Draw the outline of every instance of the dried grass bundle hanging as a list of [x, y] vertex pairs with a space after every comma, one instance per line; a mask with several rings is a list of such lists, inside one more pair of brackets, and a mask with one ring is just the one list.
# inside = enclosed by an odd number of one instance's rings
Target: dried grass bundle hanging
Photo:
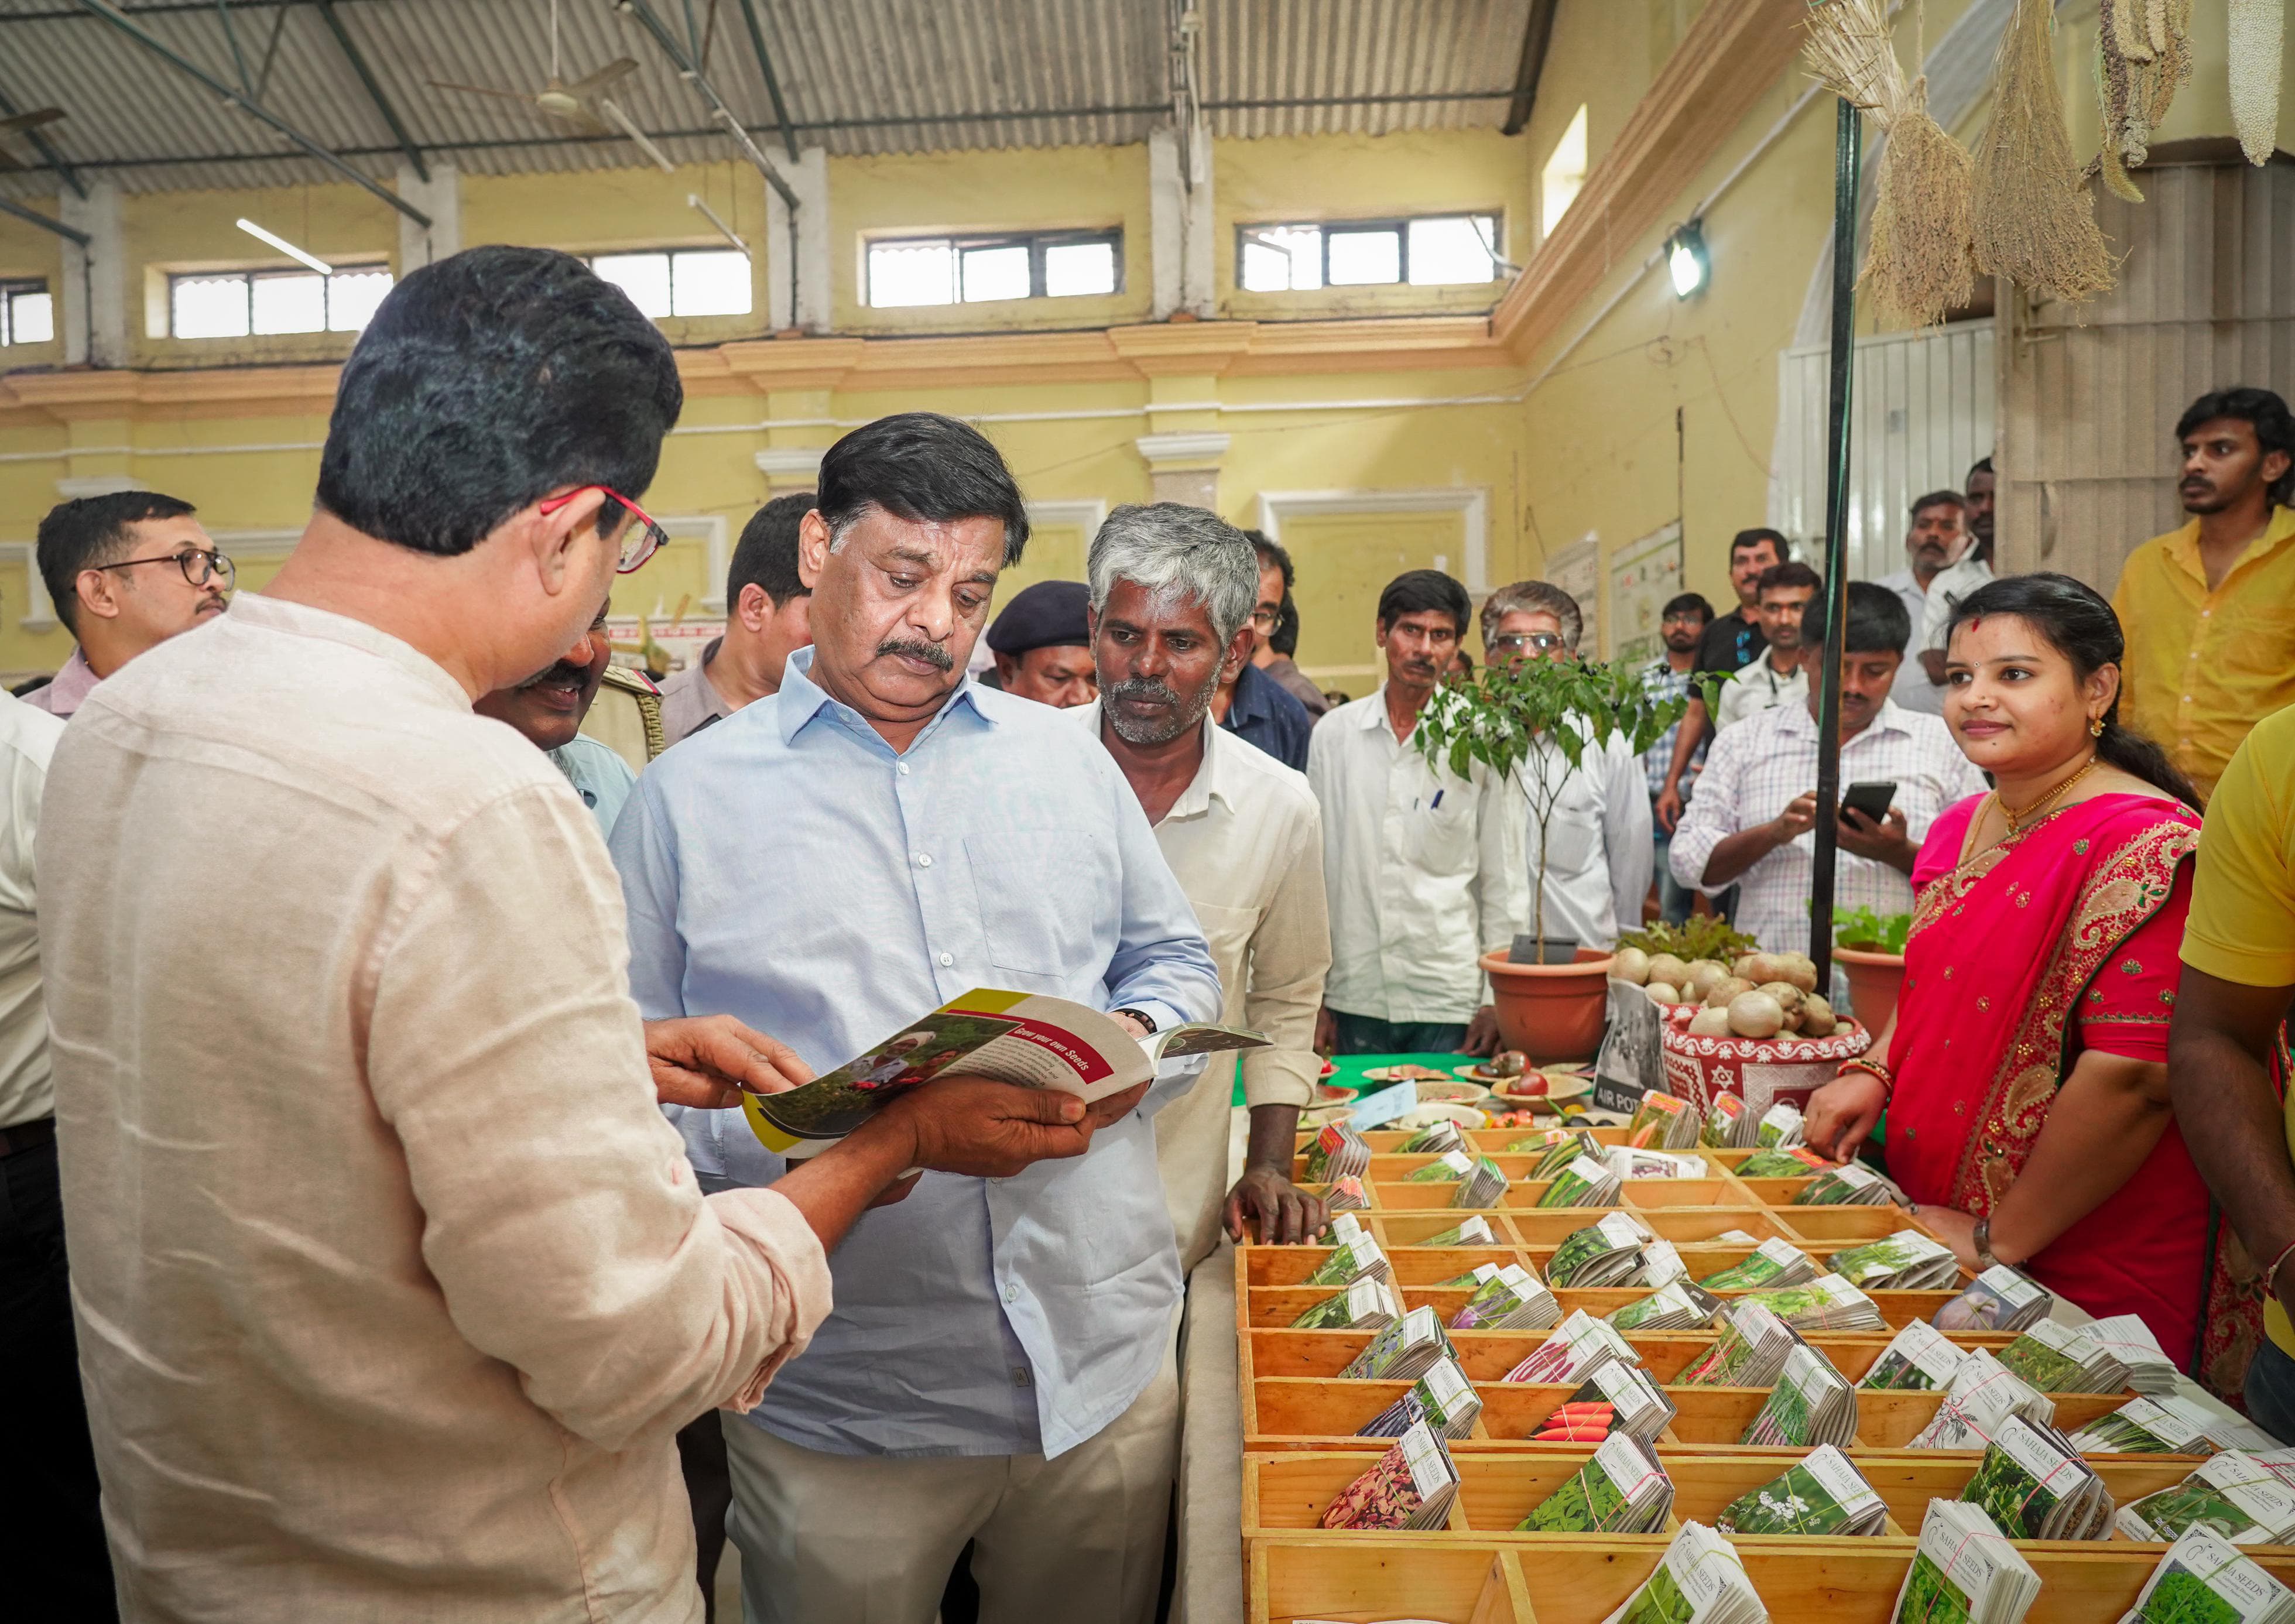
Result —
[[2113, 286], [2111, 256], [2094, 217], [2094, 205], [2070, 144], [2050, 48], [2052, 10], [2048, 0], [2019, 0], [2015, 15], [2003, 40], [1997, 62], [1995, 106], [1974, 157], [1973, 236], [1977, 268], [2058, 300], [2080, 303]]
[[2189, 37], [2192, 0], [2100, 0], [2095, 72], [2103, 132], [2098, 158], [2090, 167], [2117, 195], [2134, 202], [2144, 199], [2128, 172], [2145, 160], [2153, 133], [2162, 122], [2177, 92], [2190, 76], [2192, 61]]
[[1975, 271], [1972, 249], [1972, 159], [1929, 113], [1925, 76], [1907, 83], [1895, 53], [1885, 0], [1825, 0], [1809, 10], [1805, 56], [1812, 74], [1835, 94], [1870, 113], [1886, 135], [1866, 260], [1859, 278], [1883, 309], [1915, 325], [1933, 324], [1971, 298]]
[[2284, 0], [2228, 0], [2229, 50], [2229, 93], [2234, 126], [2249, 162], [2258, 166], [2267, 162], [2275, 149], [2284, 24]]

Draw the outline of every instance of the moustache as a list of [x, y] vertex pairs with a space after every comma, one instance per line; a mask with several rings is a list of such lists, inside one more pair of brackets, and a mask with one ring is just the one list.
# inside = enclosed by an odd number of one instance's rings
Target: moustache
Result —
[[1131, 678], [1107, 685], [1101, 691], [1107, 700], [1153, 703], [1176, 707], [1180, 704], [1180, 695], [1170, 685], [1156, 678]]
[[521, 691], [546, 685], [578, 689], [589, 679], [589, 667], [559, 661], [516, 685], [517, 690]]
[[928, 663], [943, 673], [952, 670], [953, 657], [943, 647], [919, 640], [902, 639], [889, 639], [880, 643], [876, 652], [878, 657], [894, 656], [911, 657]]

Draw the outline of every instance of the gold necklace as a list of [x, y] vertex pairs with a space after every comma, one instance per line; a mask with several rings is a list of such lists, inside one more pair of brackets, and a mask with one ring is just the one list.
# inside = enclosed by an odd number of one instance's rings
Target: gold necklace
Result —
[[2021, 811], [2010, 807], [1995, 788], [1992, 800], [2002, 814], [2011, 835], [2017, 833], [2028, 820], [2033, 820], [2050, 808], [2100, 764], [2100, 757], [2093, 755], [2086, 764], [2064, 779], [2047, 794]]

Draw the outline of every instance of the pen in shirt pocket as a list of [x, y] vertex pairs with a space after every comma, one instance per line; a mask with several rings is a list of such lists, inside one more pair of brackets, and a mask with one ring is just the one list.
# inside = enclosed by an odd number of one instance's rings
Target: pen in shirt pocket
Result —
[[1438, 788], [1427, 808], [1431, 811], [1439, 809], [1445, 791]]

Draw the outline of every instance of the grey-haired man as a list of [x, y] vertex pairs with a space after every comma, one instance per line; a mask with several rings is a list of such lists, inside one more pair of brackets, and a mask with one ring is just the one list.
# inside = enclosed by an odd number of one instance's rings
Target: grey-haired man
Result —
[[1288, 1179], [1296, 1121], [1320, 1067], [1311, 1042], [1330, 953], [1319, 807], [1303, 775], [1209, 719], [1217, 685], [1249, 660], [1255, 640], [1249, 622], [1259, 587], [1259, 562], [1247, 536], [1208, 511], [1175, 503], [1119, 507], [1103, 525], [1089, 553], [1092, 645], [1101, 698], [1075, 713], [1106, 746], [1140, 802], [1166, 860], [1195, 910], [1221, 976], [1223, 1020], [1264, 1032], [1273, 1046], [1241, 1061], [1251, 1127], [1244, 1171], [1230, 1191], [1227, 1171], [1234, 1060], [1216, 1065], [1156, 1119], [1158, 1157], [1184, 1269], [1213, 1251], [1221, 1222], [1238, 1239], [1248, 1224], [1265, 1242], [1305, 1243], [1319, 1228], [1319, 1204]]

